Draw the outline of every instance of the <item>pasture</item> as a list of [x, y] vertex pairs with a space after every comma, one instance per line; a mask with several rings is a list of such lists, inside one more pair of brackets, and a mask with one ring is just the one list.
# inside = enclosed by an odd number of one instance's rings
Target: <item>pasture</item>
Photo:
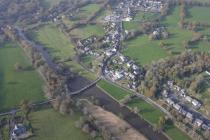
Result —
[[[35, 70], [30, 63], [28, 58], [26, 56], [22, 50], [17, 44], [13, 43], [8, 43], [6, 44], [0, 44], [0, 111], [1, 111], [15, 107], [17, 107], [23, 99], [35, 102], [44, 99], [44, 94], [42, 90], [43, 85], [44, 83], [39, 75]], [[16, 70], [15, 65], [18, 65], [17, 64], [22, 67], [21, 70]]]
[[103, 29], [102, 25], [93, 25], [87, 24], [89, 25], [82, 26], [71, 31], [71, 34], [79, 38], [84, 39], [94, 35], [97, 36], [101, 37], [102, 36], [105, 34], [105, 30]]
[[201, 7], [195, 6], [193, 7], [189, 7], [187, 10], [187, 14], [188, 12], [187, 16], [186, 21], [194, 22], [198, 22], [210, 24], [210, 19], [209, 21], [210, 17], [210, 13], [209, 15], [210, 11], [210, 8], [208, 7]]
[[82, 20], [86, 20], [87, 19], [96, 12], [100, 9], [100, 4], [89, 4], [87, 5], [86, 5], [83, 7], [79, 9], [79, 12], [77, 16], [76, 15], [77, 19]]
[[158, 109], [154, 107], [148, 103], [141, 99], [139, 99], [135, 98], [137, 99], [133, 99], [127, 103], [128, 106], [132, 108], [137, 107], [139, 110], [139, 115], [142, 116], [142, 117], [153, 125], [158, 124], [159, 119], [161, 116], [165, 116], [163, 115], [165, 114]]
[[[66, 140], [70, 140], [68, 139], [75, 140], [94, 140], [89, 135], [82, 132], [81, 129], [76, 128], [75, 126], [75, 122], [79, 120], [80, 116], [80, 114], [78, 113], [73, 114], [75, 115], [69, 116], [63, 116], [56, 112], [52, 109], [46, 109], [35, 112], [34, 111], [31, 115], [31, 119], [32, 125], [35, 130], [35, 136], [29, 139], [30, 140], [59, 140], [57, 139]], [[97, 140], [100, 140], [98, 137]]]
[[119, 101], [123, 99], [127, 96], [131, 94], [130, 92], [119, 87], [108, 82], [104, 80], [101, 80], [97, 85], [103, 89], [111, 96], [115, 99]]
[[36, 30], [31, 31], [31, 37], [37, 42], [38, 42], [48, 49], [47, 50], [55, 61], [59, 63], [67, 59], [69, 59], [69, 61], [65, 61], [64, 64], [65, 64], [74, 72], [76, 72], [89, 79], [95, 79], [95, 76], [91, 73], [82, 68], [81, 65], [76, 62], [75, 57], [76, 53], [74, 49], [74, 47], [70, 40], [53, 24], [49, 24], [45, 26], [43, 26], [41, 27]]

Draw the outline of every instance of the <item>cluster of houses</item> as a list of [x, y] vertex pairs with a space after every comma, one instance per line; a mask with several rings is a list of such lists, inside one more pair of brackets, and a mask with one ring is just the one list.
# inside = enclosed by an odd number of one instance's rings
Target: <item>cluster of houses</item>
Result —
[[[132, 18], [132, 11], [129, 3], [132, 1], [121, 1], [117, 7], [117, 10], [113, 12], [114, 13], [110, 16], [105, 17], [108, 18], [112, 18], [111, 22], [108, 22], [107, 32], [108, 32], [103, 41], [103, 43], [107, 43], [111, 44], [111, 47], [105, 51], [105, 57], [109, 58], [113, 58], [109, 61], [111, 61], [104, 70], [106, 77], [114, 81], [118, 81], [122, 80], [127, 79], [128, 83], [127, 83], [129, 88], [133, 89], [137, 89], [140, 83], [139, 80], [141, 79], [139, 78], [142, 74], [142, 68], [141, 68], [137, 65], [133, 61], [119, 53], [118, 51], [121, 46], [122, 33], [122, 21], [130, 21]], [[116, 21], [112, 20], [115, 19]]]
[[160, 11], [163, 6], [164, 5], [162, 0], [123, 0], [118, 6], [117, 8], [120, 9], [127, 7], [129, 7], [133, 9], [134, 10], [148, 11], [151, 12], [160, 12]]
[[[177, 92], [174, 94], [179, 94], [177, 95], [183, 98], [183, 99], [187, 101], [189, 99], [185, 99], [191, 96], [188, 96], [184, 90], [179, 87], [175, 85], [174, 86], [172, 81], [168, 81], [167, 85], [168, 85], [170, 89], [169, 91], [165, 90], [162, 93], [163, 96], [165, 101], [168, 105], [172, 107], [183, 116], [191, 122], [193, 126], [195, 126], [204, 130], [209, 130], [210, 132], [210, 120], [208, 120], [204, 117], [202, 116], [198, 116], [196, 112], [194, 111], [189, 110], [189, 109], [180, 103], [174, 98], [173, 97], [175, 96], [170, 96], [170, 93], [168, 92], [175, 91]], [[190, 100], [194, 107], [199, 108], [201, 107], [201, 103], [198, 100], [191, 98], [191, 100]]]
[[[105, 68], [105, 73], [110, 79], [114, 81], [118, 81], [123, 79], [127, 79], [128, 83], [127, 87], [128, 86], [131, 89], [137, 89], [138, 85], [139, 87], [141, 77], [144, 77], [144, 69], [134, 63], [135, 62], [126, 57], [121, 54], [118, 54], [115, 59], [112, 60], [112, 65], [109, 65], [106, 70]], [[112, 66], [117, 65], [118, 67], [116, 68]]]
[[169, 86], [171, 92], [172, 91], [176, 95], [180, 97], [186, 101], [187, 102], [192, 104], [193, 108], [198, 109], [202, 106], [201, 102], [196, 99], [191, 97], [192, 96], [187, 95], [186, 91], [180, 87], [176, 85], [173, 84], [173, 81], [168, 81], [167, 85]]
[[110, 21], [114, 22], [118, 21], [130, 21], [132, 20], [134, 15], [135, 15], [136, 11], [153, 12], [160, 13], [162, 8], [164, 5], [164, 1], [162, 0], [123, 0], [117, 5], [116, 9], [118, 9], [114, 11], [112, 15], [109, 15], [105, 17], [105, 21]]
[[166, 29], [165, 27], [160, 27], [156, 28], [150, 35], [150, 38], [153, 39], [167, 39], [169, 35], [169, 34]]
[[11, 138], [9, 139], [13, 140], [17, 140], [21, 139], [26, 138], [27, 134], [27, 128], [22, 124], [15, 124], [11, 132]]
[[97, 51], [93, 48], [93, 44], [96, 42], [97, 38], [96, 36], [91, 36], [87, 38], [82, 40], [78, 40], [77, 45], [77, 49], [80, 53], [88, 55], [92, 55], [96, 57], [98, 57], [102, 54], [101, 53]]
[[121, 45], [120, 43], [122, 38], [122, 24], [117, 22], [109, 22], [107, 23], [108, 25], [106, 26], [106, 30], [107, 34], [104, 36], [103, 43], [106, 43], [110, 45], [111, 47], [106, 50], [105, 49], [104, 55], [105, 53], [105, 57], [110, 57], [115, 54], [116, 54]]

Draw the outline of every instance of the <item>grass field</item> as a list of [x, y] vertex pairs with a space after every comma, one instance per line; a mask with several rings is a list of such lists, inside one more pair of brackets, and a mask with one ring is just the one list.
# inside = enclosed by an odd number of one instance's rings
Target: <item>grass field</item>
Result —
[[[35, 71], [22, 50], [18, 45], [10, 43], [6, 44], [0, 44], [0, 111], [11, 108], [11, 107], [15, 107], [20, 104], [21, 100], [26, 99], [32, 101], [38, 101], [44, 99], [44, 96], [42, 90], [43, 82], [36, 71]], [[17, 62], [18, 63], [26, 70], [16, 71], [14, 66]]]
[[73, 30], [71, 33], [72, 34], [80, 38], [84, 39], [89, 37], [93, 35], [99, 36], [103, 36], [105, 33], [105, 31], [102, 26], [98, 25], [92, 25], [88, 24], [88, 25], [83, 26]]
[[129, 31], [130, 30], [137, 30], [141, 28], [141, 26], [139, 22], [137, 21], [128, 21], [130, 22], [124, 21], [123, 24], [124, 29]]
[[133, 40], [126, 42], [125, 41], [127, 48], [123, 50], [123, 52], [125, 55], [130, 57], [137, 61], [139, 63], [143, 65], [151, 63], [153, 60], [157, 60], [161, 58], [164, 58], [170, 55], [163, 49], [159, 47], [159, 41], [153, 41], [149, 40], [148, 36], [144, 35], [146, 36], [140, 36]]
[[[155, 61], [159, 59], [164, 58], [168, 56], [172, 56], [174, 54], [178, 54], [186, 50], [183, 46], [183, 42], [191, 40], [193, 36], [193, 32], [188, 30], [182, 29], [178, 27], [179, 17], [179, 7], [175, 7], [171, 9], [170, 13], [161, 23], [166, 26], [169, 33], [170, 34], [168, 39], [160, 40], [150, 40], [148, 36], [146, 35], [140, 36], [132, 40], [125, 42], [124, 43], [126, 47], [123, 51], [124, 54], [130, 57], [138, 62], [143, 65], [149, 64], [153, 61]], [[191, 46], [194, 51], [210, 51], [209, 43], [207, 42], [199, 42]], [[161, 42], [162, 42], [168, 45], [167, 46], [163, 48], [160, 47]], [[205, 33], [204, 34], [208, 35], [209, 31], [208, 30], [200, 31]]]
[[80, 20], [82, 20], [86, 19], [92, 15], [97, 11], [100, 9], [100, 4], [89, 4], [81, 8], [78, 15], [77, 14], [77, 18]]
[[96, 18], [96, 21], [99, 22], [103, 21], [106, 16], [111, 14], [112, 13], [111, 10], [112, 9], [106, 8], [100, 12]]
[[141, 25], [140, 22], [142, 22], [149, 21], [153, 19], [157, 16], [158, 16], [158, 14], [146, 12], [139, 11], [136, 15], [135, 15], [133, 20], [128, 22], [127, 21], [123, 22], [124, 29], [127, 30], [136, 30], [141, 29]]
[[74, 46], [73, 45], [65, 35], [61, 32], [58, 29], [55, 25], [51, 24], [44, 26], [35, 31], [32, 31], [31, 36], [37, 41], [43, 45], [48, 48], [50, 55], [51, 53], [52, 58], [55, 58], [59, 60], [57, 61], [61, 61], [67, 58], [72, 58], [72, 61], [65, 62], [66, 65], [69, 66], [72, 71], [80, 73], [81, 75], [86, 77], [89, 79], [95, 79], [96, 76], [95, 76], [91, 73], [83, 69], [78, 63], [73, 60], [75, 56]]
[[[75, 123], [78, 119], [79, 120], [80, 115], [77, 113], [76, 113], [72, 116], [63, 116], [56, 112], [52, 109], [47, 109], [39, 111], [38, 111], [31, 114], [32, 121], [32, 125], [35, 130], [35, 137], [30, 138], [30, 140], [94, 140], [89, 135], [84, 133], [79, 129], [75, 128]], [[100, 140], [99, 138], [96, 140]]]
[[173, 125], [165, 125], [164, 130], [167, 135], [171, 138], [173, 139], [171, 140], [192, 140], [192, 139], [180, 130]]
[[159, 110], [149, 104], [143, 100], [141, 99], [132, 99], [131, 101], [127, 103], [128, 106], [132, 108], [136, 107], [140, 110], [139, 114], [145, 119], [154, 125], [157, 124], [158, 124], [159, 118], [162, 116], [164, 116], [164, 113], [163, 113]]
[[48, 24], [50, 25], [43, 26], [37, 30], [35, 32], [35, 36], [34, 34], [35, 39], [49, 49], [50, 53], [52, 56], [57, 58], [60, 59], [69, 58], [67, 57], [74, 56], [75, 54], [74, 48], [73, 46], [65, 35], [57, 29], [57, 27], [52, 24]]
[[148, 12], [139, 11], [139, 13], [138, 11], [134, 18], [134, 20], [140, 21], [141, 22], [145, 21], [149, 21], [157, 17], [158, 16], [160, 15], [158, 13], [154, 13]]
[[200, 42], [199, 42], [192, 46], [192, 47], [196, 47], [194, 49], [196, 52], [197, 50], [205, 52], [209, 52], [210, 50], [210, 42], [204, 41]]
[[207, 23], [210, 24], [210, 16], [209, 11], [210, 13], [210, 8], [208, 7], [200, 7], [196, 6], [194, 7], [188, 8], [188, 12], [187, 19], [185, 20], [193, 22], [194, 21], [195, 21], [203, 23]]
[[56, 5], [60, 3], [59, 2], [63, 1], [61, 0], [43, 0], [41, 1], [44, 7], [47, 8], [51, 8]]
[[103, 80], [101, 80], [98, 84], [98, 86], [102, 88], [103, 89], [114, 98], [117, 100], [119, 100], [119, 101], [123, 99], [127, 96], [131, 94], [129, 91], [124, 90], [121, 88], [107, 82]]

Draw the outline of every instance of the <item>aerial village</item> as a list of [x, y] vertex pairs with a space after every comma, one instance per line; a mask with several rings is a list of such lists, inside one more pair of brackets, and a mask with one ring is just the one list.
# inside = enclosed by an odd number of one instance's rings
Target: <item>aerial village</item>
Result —
[[[115, 11], [111, 15], [107, 15], [104, 19], [104, 27], [106, 31], [106, 35], [102, 38], [98, 39], [95, 36], [82, 40], [78, 41], [78, 49], [80, 53], [87, 55], [92, 55], [97, 58], [98, 63], [98, 67], [94, 67], [96, 72], [99, 68], [106, 78], [124, 87], [134, 91], [138, 92], [138, 88], [146, 73], [143, 67], [139, 65], [133, 60], [119, 52], [122, 48], [122, 44], [121, 42], [128, 32], [122, 28], [122, 21], [132, 21], [132, 18], [136, 11], [146, 11], [155, 12], [159, 13], [164, 5], [164, 1], [142, 0], [130, 0], [132, 1], [123, 0], [117, 7]], [[201, 113], [197, 111], [202, 107], [202, 102], [193, 97], [189, 96], [186, 91], [186, 90], [176, 85], [175, 85], [173, 81], [168, 81], [165, 88], [162, 92], [162, 99], [169, 107], [174, 109], [195, 127], [210, 131], [210, 119]], [[167, 38], [168, 35], [166, 27], [159, 27], [154, 29], [151, 33], [150, 37], [154, 39], [163, 38]], [[103, 41], [103, 45], [100, 49], [93, 45], [98, 40]]]
[[[178, 140], [180, 134], [188, 140], [196, 136], [196, 140], [209, 140], [210, 134], [210, 100], [203, 99], [202, 95], [195, 94], [198, 86], [202, 86], [204, 80], [209, 95], [210, 89], [210, 52], [197, 52], [191, 50], [190, 45], [199, 40], [207, 40], [210, 44], [210, 36], [204, 36], [198, 35], [188, 42], [184, 41], [180, 53], [170, 51], [181, 44], [174, 44], [167, 40], [175, 36], [172, 32], [173, 28], [160, 21], [166, 17], [167, 13], [172, 6], [182, 7], [178, 11], [179, 17], [182, 22], [176, 23], [180, 30], [184, 28], [195, 28], [193, 23], [183, 22], [183, 12], [187, 2], [190, 5], [197, 5], [209, 8], [210, 4], [206, 4], [194, 3], [190, 0], [174, 0], [170, 3], [166, 0], [121, 0], [112, 7], [107, 2], [102, 0], [103, 3], [109, 11], [99, 20], [91, 20], [92, 17], [96, 17], [102, 13], [100, 9], [89, 18], [84, 20], [74, 21], [76, 16], [80, 13], [83, 6], [91, 4], [95, 4], [95, 0], [84, 0], [84, 3], [77, 5], [70, 10], [65, 2], [61, 3], [51, 11], [46, 12], [47, 16], [40, 17], [40, 25], [33, 25], [27, 29], [11, 25], [2, 26], [0, 31], [7, 36], [7, 39], [17, 40], [27, 55], [32, 58], [33, 65], [41, 74], [47, 82], [49, 86], [44, 88], [47, 99], [42, 102], [33, 103], [33, 110], [29, 102], [19, 105], [21, 111], [25, 111], [25, 116], [17, 114], [18, 109], [6, 113], [9, 117], [0, 119], [0, 128], [4, 128], [4, 131], [0, 131], [0, 140], [7, 131], [11, 140], [17, 140], [30, 138], [35, 136], [37, 132], [32, 127], [33, 118], [30, 120], [28, 115], [31, 110], [38, 111], [37, 104], [47, 108], [53, 108], [60, 113], [59, 116], [68, 114], [68, 116], [76, 114], [76, 117], [80, 116], [79, 121], [72, 121], [75, 128], [80, 128], [84, 134], [90, 134], [91, 138], [96, 139], [102, 137], [101, 131], [105, 130], [103, 125], [95, 122], [102, 122], [111, 116], [107, 112], [111, 112], [125, 122], [131, 121], [134, 125], [130, 125], [136, 129], [143, 121], [145, 125], [137, 130], [153, 140], [161, 139]], [[145, 41], [160, 41], [153, 43], [169, 54], [167, 57], [154, 58], [150, 63], [144, 64], [137, 58], [127, 54], [123, 51], [128, 48], [127, 42], [142, 36], [146, 38]], [[88, 25], [101, 26], [104, 32], [102, 35], [93, 35], [86, 37], [74, 35], [74, 32], [80, 31], [76, 29], [85, 27], [87, 22]], [[49, 31], [58, 30], [55, 34], [61, 33], [60, 37], [68, 40], [63, 44], [58, 42], [59, 50], [54, 45], [54, 35], [51, 43], [42, 43], [49, 38], [45, 33], [44, 27], [49, 24]], [[136, 16], [138, 12], [149, 13], [160, 15], [149, 21], [137, 21]], [[125, 28], [125, 23], [130, 23], [134, 21], [143, 27], [129, 30]], [[34, 37], [33, 32], [39, 29], [43, 30], [43, 40]], [[20, 64], [16, 63], [13, 71], [20, 73], [24, 70]], [[112, 139], [112, 132], [108, 133], [114, 127], [110, 127], [110, 130], [103, 131], [109, 135], [106, 140]], [[105, 103], [103, 105], [103, 100], [107, 100], [108, 104], [120, 105], [114, 109]], [[128, 116], [127, 112], [136, 118], [138, 123], [135, 127], [135, 120], [132, 118], [125, 118]], [[71, 24], [69, 29], [63, 20], [69, 19]], [[119, 133], [116, 131], [120, 137], [128, 127], [127, 126]], [[199, 23], [199, 29], [203, 26], [210, 27], [210, 25]], [[156, 50], [154, 48], [154, 53], [145, 53], [145, 55], [154, 55]], [[151, 117], [154, 112], [158, 114], [156, 118]], [[173, 130], [170, 132], [169, 125], [172, 129], [176, 129], [176, 136]], [[44, 122], [50, 123], [51, 120], [47, 118]], [[90, 93], [88, 89], [93, 89], [93, 91], [97, 93]], [[103, 87], [107, 81], [110, 86]], [[0, 117], [5, 115], [5, 113], [0, 113]], [[101, 119], [100, 113], [105, 114]], [[126, 95], [118, 97], [121, 93]], [[110, 121], [103, 123], [109, 125]], [[86, 76], [84, 72], [90, 72]], [[105, 88], [111, 88], [110, 92]], [[136, 43], [140, 47], [147, 44], [140, 45]], [[74, 50], [74, 54], [69, 55]], [[86, 61], [86, 57], [91, 59]], [[94, 113], [95, 109], [99, 113]], [[78, 114], [79, 111], [82, 115]]]

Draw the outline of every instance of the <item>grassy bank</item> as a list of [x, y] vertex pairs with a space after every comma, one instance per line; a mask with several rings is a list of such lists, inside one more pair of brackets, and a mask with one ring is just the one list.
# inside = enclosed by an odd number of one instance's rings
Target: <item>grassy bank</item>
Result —
[[98, 84], [98, 86], [102, 88], [103, 89], [114, 98], [117, 100], [119, 100], [119, 101], [123, 99], [127, 96], [131, 94], [129, 91], [126, 91], [114, 85], [103, 80], [101, 80]]

